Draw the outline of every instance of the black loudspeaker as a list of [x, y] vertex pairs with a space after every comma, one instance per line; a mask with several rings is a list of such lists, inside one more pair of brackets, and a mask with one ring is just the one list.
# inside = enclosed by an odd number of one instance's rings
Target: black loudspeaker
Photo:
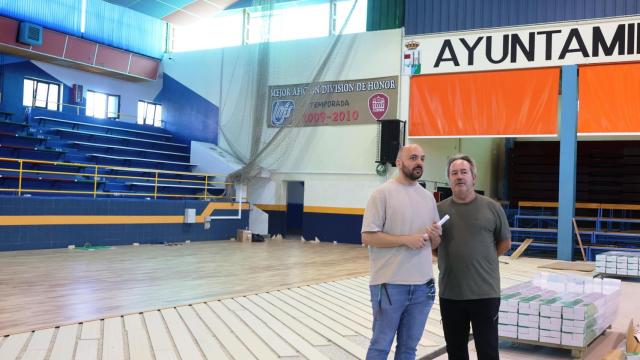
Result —
[[379, 138], [377, 163], [383, 164], [388, 163], [395, 167], [395, 161], [400, 147], [404, 145], [405, 133], [405, 122], [401, 120], [379, 120], [378, 137]]

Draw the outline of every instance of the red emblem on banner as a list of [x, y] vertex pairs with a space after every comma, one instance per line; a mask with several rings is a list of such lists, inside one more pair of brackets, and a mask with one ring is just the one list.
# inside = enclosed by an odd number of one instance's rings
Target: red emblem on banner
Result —
[[389, 100], [388, 96], [383, 93], [376, 93], [371, 96], [368, 101], [369, 110], [372, 116], [377, 120], [379, 120], [384, 117], [388, 109], [389, 104]]

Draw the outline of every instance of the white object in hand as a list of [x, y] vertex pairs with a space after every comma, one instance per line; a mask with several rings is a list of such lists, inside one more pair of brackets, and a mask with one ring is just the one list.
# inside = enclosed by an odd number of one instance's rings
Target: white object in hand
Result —
[[447, 214], [442, 218], [440, 220], [437, 224], [441, 226], [451, 217]]

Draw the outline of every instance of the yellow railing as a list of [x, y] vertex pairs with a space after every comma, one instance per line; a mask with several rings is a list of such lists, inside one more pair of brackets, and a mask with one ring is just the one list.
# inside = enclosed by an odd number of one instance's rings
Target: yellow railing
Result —
[[[133, 168], [117, 166], [108, 166], [89, 164], [8, 158], [0, 158], [0, 162], [13, 162], [18, 163], [18, 168], [10, 168], [0, 167], [0, 171], [7, 173], [15, 173], [18, 181], [16, 188], [0, 188], [1, 192], [15, 192], [19, 195], [26, 193], [52, 193], [92, 195], [95, 199], [98, 195], [113, 196], [151, 197], [155, 199], [159, 197], [180, 198], [192, 198], [208, 200], [225, 197], [222, 195], [209, 195], [210, 186], [221, 185], [225, 188], [233, 183], [218, 181], [209, 181], [210, 178], [221, 177], [225, 175], [188, 172], [182, 172], [141, 168]], [[44, 189], [24, 189], [25, 180], [46, 182], [53, 181], [68, 180], [63, 178], [43, 177], [37, 175], [66, 175], [74, 177], [72, 181], [78, 181], [79, 177], [93, 182], [93, 191]], [[153, 192], [114, 192], [98, 191], [100, 185], [106, 178], [119, 179], [128, 179], [150, 181], [148, 185], [153, 185]], [[169, 186], [180, 187], [180, 183], [192, 189], [201, 189], [203, 193], [193, 194], [180, 194], [162, 193], [158, 189]], [[42, 165], [49, 165], [60, 167], [60, 171], [42, 170], [35, 168], [25, 168], [25, 164]], [[152, 176], [117, 175], [106, 173], [113, 170], [121, 172], [141, 172], [154, 174]], [[91, 169], [91, 172], [68, 172], [69, 167]], [[179, 179], [169, 177], [179, 175], [187, 178]]]

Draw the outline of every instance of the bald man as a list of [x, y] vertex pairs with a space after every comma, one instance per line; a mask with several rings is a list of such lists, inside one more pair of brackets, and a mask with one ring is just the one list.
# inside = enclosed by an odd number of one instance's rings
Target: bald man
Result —
[[373, 333], [367, 354], [367, 359], [387, 359], [394, 338], [397, 333], [397, 344], [395, 352], [395, 359], [415, 359], [417, 345], [422, 336], [428, 315], [435, 298], [431, 250], [437, 248], [440, 242], [441, 227], [437, 224], [439, 217], [434, 196], [418, 184], [417, 180], [422, 176], [425, 154], [420, 145], [412, 144], [401, 148], [396, 160], [399, 175], [375, 189], [368, 202], [363, 219], [362, 232], [362, 242], [369, 247], [370, 263], [370, 287], [373, 316]]

